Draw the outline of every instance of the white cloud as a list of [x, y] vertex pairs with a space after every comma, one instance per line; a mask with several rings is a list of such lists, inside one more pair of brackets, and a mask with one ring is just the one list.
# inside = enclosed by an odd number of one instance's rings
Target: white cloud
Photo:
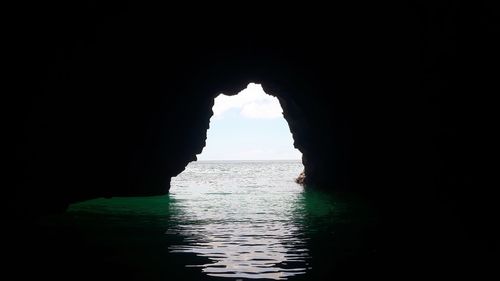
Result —
[[214, 117], [218, 119], [222, 118], [223, 114], [229, 110], [234, 109], [240, 109], [240, 113], [243, 117], [259, 119], [270, 119], [282, 117], [282, 109], [277, 98], [266, 94], [260, 84], [250, 83], [247, 87], [237, 95], [233, 96], [227, 96], [222, 94], [215, 98], [215, 102], [213, 107]]

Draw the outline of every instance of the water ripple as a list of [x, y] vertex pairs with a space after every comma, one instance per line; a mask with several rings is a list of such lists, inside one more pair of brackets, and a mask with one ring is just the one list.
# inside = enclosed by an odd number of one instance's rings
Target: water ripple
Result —
[[170, 208], [185, 210], [170, 219], [176, 222], [166, 231], [166, 235], [180, 235], [185, 237], [181, 243], [168, 246], [171, 253], [178, 254], [189, 253], [208, 258], [210, 262], [205, 264], [190, 264], [186, 267], [198, 267], [209, 276], [217, 277], [284, 280], [292, 276], [307, 273], [309, 253], [298, 222], [299, 218], [294, 210], [303, 189], [292, 181], [303, 168], [299, 161], [291, 162], [249, 162], [236, 164], [199, 162], [191, 163], [182, 174], [172, 180], [171, 198], [173, 198]]

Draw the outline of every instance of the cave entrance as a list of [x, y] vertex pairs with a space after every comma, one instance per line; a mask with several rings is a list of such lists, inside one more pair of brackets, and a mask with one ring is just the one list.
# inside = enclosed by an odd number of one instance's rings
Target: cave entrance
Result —
[[216, 277], [245, 278], [255, 278], [283, 280], [290, 276], [307, 273], [309, 255], [306, 244], [302, 237], [303, 203], [300, 199], [304, 191], [302, 186], [295, 182], [295, 178], [304, 168], [301, 161], [301, 152], [294, 148], [293, 139], [278, 98], [265, 93], [261, 85], [250, 83], [246, 89], [233, 96], [220, 95], [215, 98], [205, 147], [197, 157], [198, 161], [189, 163], [185, 170], [176, 177], [172, 178], [169, 196], [171, 213], [176, 215], [169, 219], [173, 225], [167, 232], [184, 237], [186, 241], [170, 247], [171, 253], [194, 254], [199, 258], [206, 258], [206, 262], [189, 264], [185, 266], [201, 268], [203, 273]]
[[283, 116], [283, 111], [279, 102], [278, 98], [265, 93], [260, 84], [251, 83], [237, 95], [229, 96], [220, 93], [214, 100], [213, 115], [210, 121], [210, 127], [207, 132], [207, 141], [202, 153], [197, 156], [197, 160], [230, 160], [234, 161], [257, 160], [300, 160], [302, 155], [293, 145], [293, 138], [287, 123]]

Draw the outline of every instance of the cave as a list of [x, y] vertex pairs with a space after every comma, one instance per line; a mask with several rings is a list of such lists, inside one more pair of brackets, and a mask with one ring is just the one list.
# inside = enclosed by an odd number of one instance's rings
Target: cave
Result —
[[197, 152], [196, 159], [204, 161], [239, 161], [301, 160], [302, 154], [294, 141], [292, 132], [288, 121], [283, 117], [287, 115], [276, 96], [265, 92], [261, 84], [251, 82], [242, 91], [235, 95], [228, 95], [221, 93], [214, 98], [209, 128], [206, 133], [205, 144], [201, 153]]
[[[139, 1], [100, 4], [86, 1], [78, 4], [56, 4], [44, 3], [22, 8], [21, 21], [13, 24], [9, 68], [15, 77], [6, 94], [7, 135], [14, 157], [7, 162], [12, 169], [3, 203], [10, 264], [14, 275], [28, 270], [36, 259], [43, 261], [53, 239], [62, 239], [60, 258], [37, 264], [39, 275], [49, 276], [58, 271], [60, 280], [75, 279], [86, 268], [63, 258], [84, 247], [77, 240], [65, 239], [65, 231], [46, 232], [36, 224], [45, 217], [64, 213], [71, 204], [97, 198], [156, 196], [168, 194], [171, 177], [178, 175], [203, 147], [215, 95], [219, 93], [237, 93], [253, 80], [261, 83], [265, 91], [278, 97], [298, 149], [302, 152], [305, 171], [304, 188], [360, 198], [370, 207], [379, 222], [360, 238], [359, 245], [368, 244], [375, 250], [363, 256], [346, 256], [337, 268], [344, 274], [401, 277], [411, 273], [420, 276], [491, 276], [498, 247], [496, 191], [487, 182], [489, 168], [483, 158], [492, 153], [489, 144], [493, 108], [481, 94], [496, 92], [494, 66], [499, 58], [495, 41], [498, 29], [493, 20], [493, 8], [478, 6], [473, 9], [461, 3], [434, 3], [420, 7], [402, 6], [333, 4], [333, 8], [284, 6], [248, 7], [247, 11], [206, 8], [214, 13], [197, 13], [189, 6], [184, 17], [171, 7], [147, 5]], [[25, 252], [31, 252], [33, 259], [24, 259]], [[69, 264], [72, 272], [63, 271]]]

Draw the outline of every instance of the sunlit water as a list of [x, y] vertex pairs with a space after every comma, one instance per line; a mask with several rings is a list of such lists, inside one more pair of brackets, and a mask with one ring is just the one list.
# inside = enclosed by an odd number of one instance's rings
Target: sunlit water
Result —
[[195, 162], [189, 164], [184, 172], [172, 179], [170, 194], [156, 197], [97, 199], [72, 205], [68, 213], [72, 219], [68, 220], [83, 233], [87, 244], [107, 251], [100, 254], [105, 263], [127, 268], [140, 276], [139, 280], [192, 279], [226, 279], [230, 280], [257, 279], [279, 280], [292, 279], [314, 279], [337, 270], [345, 256], [355, 256], [367, 250], [359, 247], [360, 225], [366, 225], [366, 219], [351, 211], [356, 209], [355, 204], [343, 202], [331, 195], [317, 191], [306, 190], [293, 181], [304, 168], [299, 161]]
[[194, 253], [210, 259], [209, 263], [199, 265], [207, 275], [222, 277], [266, 278], [279, 280], [291, 276], [305, 273], [308, 267], [309, 254], [299, 224], [301, 214], [296, 208], [302, 192], [303, 188], [295, 183], [294, 179], [303, 169], [301, 162], [200, 162], [189, 165], [186, 170], [172, 181], [172, 197], [177, 199], [180, 208], [184, 209], [183, 215], [176, 218], [177, 222], [176, 227], [169, 229], [168, 234], [178, 234], [188, 237], [183, 244], [170, 246], [171, 251], [177, 253], [183, 252]]

